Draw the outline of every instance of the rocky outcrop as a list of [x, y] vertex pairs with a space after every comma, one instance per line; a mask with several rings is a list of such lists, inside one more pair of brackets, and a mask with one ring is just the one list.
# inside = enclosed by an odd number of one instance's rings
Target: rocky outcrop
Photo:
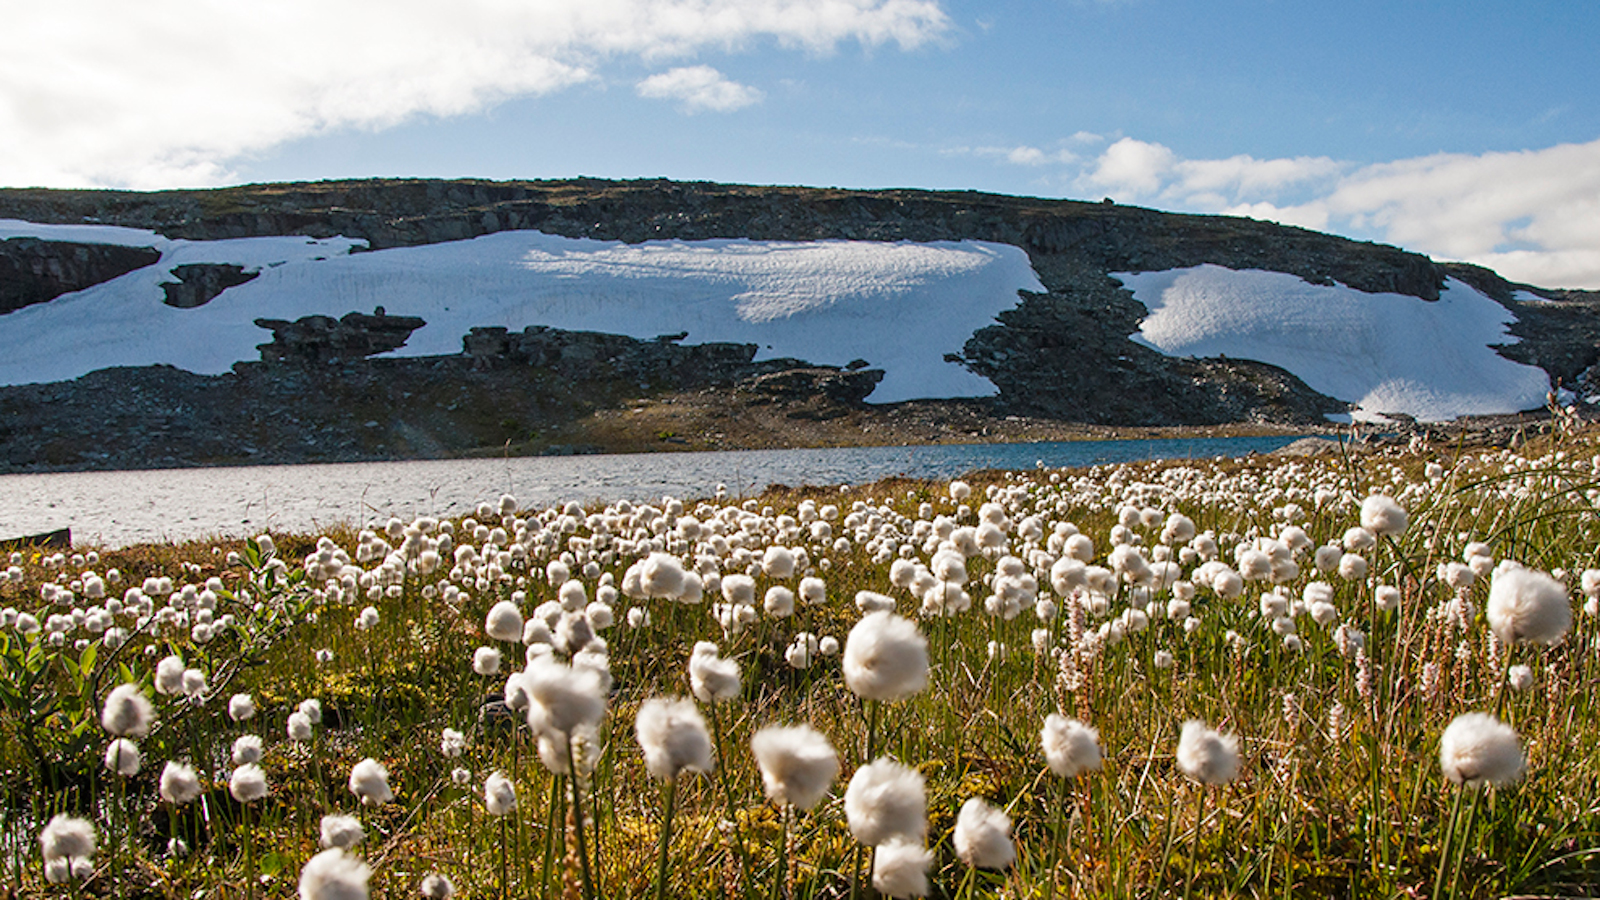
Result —
[[157, 262], [161, 255], [156, 249], [40, 240], [31, 238], [0, 239], [0, 314], [8, 313], [110, 280]]
[[621, 335], [531, 326], [515, 334], [502, 327], [475, 327], [463, 340], [464, 351], [478, 370], [513, 366], [530, 366], [549, 370], [567, 379], [582, 379], [619, 378], [646, 387], [675, 389], [728, 384], [753, 375], [804, 364], [791, 359], [753, 363], [758, 345], [720, 342], [692, 345], [681, 344], [687, 333], [642, 340]]
[[258, 276], [259, 272], [247, 271], [238, 265], [218, 264], [189, 264], [175, 267], [170, 274], [179, 280], [162, 284], [166, 305], [182, 309], [189, 309], [203, 306], [229, 288], [249, 282]]
[[834, 405], [861, 406], [886, 374], [882, 369], [860, 368], [845, 370], [828, 367], [813, 367], [809, 366], [759, 375], [740, 383], [739, 389], [778, 400], [804, 402], [820, 396]]
[[258, 346], [263, 362], [308, 365], [321, 365], [361, 359], [397, 349], [405, 344], [411, 333], [425, 324], [422, 318], [405, 316], [388, 316], [380, 306], [373, 316], [352, 312], [338, 319], [327, 316], [315, 315], [290, 321], [261, 318], [254, 320], [256, 325], [273, 332], [273, 341]]

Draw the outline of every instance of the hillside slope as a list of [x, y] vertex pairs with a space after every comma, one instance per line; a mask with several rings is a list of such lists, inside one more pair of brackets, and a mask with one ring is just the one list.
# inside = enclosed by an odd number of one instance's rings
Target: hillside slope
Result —
[[[1552, 382], [1587, 392], [1600, 338], [1596, 295], [1517, 286], [1484, 269], [1256, 220], [1172, 214], [1115, 205], [954, 192], [871, 191], [583, 180], [552, 182], [355, 181], [154, 193], [0, 190], [0, 251], [0, 350], [0, 408], [12, 424], [0, 437], [0, 454], [12, 467], [102, 465], [59, 449], [47, 463], [29, 452], [31, 434], [80, 432], [112, 446], [132, 425], [71, 400], [75, 392], [116, 390], [116, 374], [79, 380], [87, 371], [120, 364], [145, 393], [173, 381], [139, 368], [168, 363], [202, 376], [203, 410], [171, 421], [179, 431], [248, 395], [273, 418], [262, 386], [348, 383], [423, 384], [448, 368], [459, 385], [509, 391], [550, 378], [552, 359], [515, 350], [527, 325], [555, 333], [610, 332], [643, 341], [673, 331], [690, 345], [750, 345], [749, 369], [688, 378], [619, 370], [612, 355], [565, 373], [563, 401], [517, 412], [513, 438], [577, 427], [588, 415], [665, 391], [709, 391], [719, 397], [788, 365], [814, 373], [762, 398], [815, 419], [871, 414], [885, 402], [954, 397], [997, 423], [1010, 416], [1103, 425], [1212, 425], [1237, 422], [1318, 423], [1330, 415], [1400, 413], [1427, 419], [1537, 407]], [[319, 428], [352, 437], [378, 427], [394, 440], [307, 441], [306, 459], [453, 454], [508, 439], [445, 402], [409, 423], [371, 422], [378, 395], [354, 395]], [[1300, 345], [1374, 344], [1398, 316], [1435, 340], [1432, 359], [1473, 362], [1382, 372], [1392, 358], [1422, 358], [1409, 343], [1350, 361], [1379, 376], [1358, 384], [1336, 362], [1304, 366]], [[336, 323], [378, 308], [423, 322], [377, 342]], [[864, 406], [856, 389], [834, 398], [815, 386], [861, 362], [879, 374]], [[303, 324], [315, 347], [252, 353], [275, 333], [257, 319]], [[175, 463], [259, 459], [260, 437], [196, 454], [156, 454]], [[1289, 330], [1235, 312], [1298, 296], [1302, 326]], [[1471, 328], [1441, 328], [1443, 309], [1471, 306]], [[1212, 272], [1216, 290], [1197, 298], [1186, 271]], [[1264, 296], [1256, 285], [1265, 272], [1290, 276]], [[50, 406], [79, 409], [80, 418], [61, 422]], [[1209, 338], [1193, 337], [1196, 321], [1218, 324]], [[1178, 308], [1187, 311], [1180, 341], [1171, 326]]]

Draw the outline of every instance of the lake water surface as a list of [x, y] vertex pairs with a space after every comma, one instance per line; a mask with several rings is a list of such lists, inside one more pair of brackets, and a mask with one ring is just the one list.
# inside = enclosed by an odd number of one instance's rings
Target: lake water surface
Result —
[[268, 529], [306, 531], [334, 524], [464, 513], [479, 503], [511, 492], [524, 508], [560, 501], [656, 500], [665, 494], [685, 499], [710, 497], [720, 483], [735, 497], [754, 493], [771, 484], [816, 485], [860, 484], [895, 475], [945, 479], [983, 468], [1068, 467], [1153, 459], [1234, 456], [1275, 450], [1295, 440], [1294, 436], [1248, 437], [640, 454], [183, 469], [0, 476], [0, 538], [71, 527], [75, 544], [113, 546], [220, 535], [242, 536]]

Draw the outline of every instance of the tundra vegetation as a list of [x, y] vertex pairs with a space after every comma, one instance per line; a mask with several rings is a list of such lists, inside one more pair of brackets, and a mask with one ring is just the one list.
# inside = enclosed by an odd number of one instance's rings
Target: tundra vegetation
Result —
[[153, 897], [626, 897], [1474, 896], [1592, 894], [1600, 884], [1600, 720], [1594, 693], [1600, 637], [1600, 435], [1566, 434], [1514, 451], [1432, 447], [1320, 458], [1177, 461], [1065, 471], [984, 472], [950, 483], [897, 480], [859, 487], [524, 509], [509, 495], [458, 517], [374, 522], [359, 530], [11, 556], [0, 577], [0, 896]]

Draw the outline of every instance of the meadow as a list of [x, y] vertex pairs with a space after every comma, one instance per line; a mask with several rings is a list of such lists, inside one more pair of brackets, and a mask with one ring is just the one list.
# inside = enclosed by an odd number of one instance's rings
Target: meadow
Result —
[[520, 897], [1425, 897], [1574, 896], [1600, 893], [1600, 712], [1594, 699], [1600, 632], [1600, 433], [1552, 435], [1511, 451], [1424, 445], [1313, 458], [1242, 458], [976, 474], [955, 482], [892, 480], [850, 488], [775, 489], [755, 498], [637, 498], [633, 503], [524, 509], [508, 495], [455, 519], [394, 520], [330, 532], [11, 556], [0, 568], [0, 897], [22, 897]]

